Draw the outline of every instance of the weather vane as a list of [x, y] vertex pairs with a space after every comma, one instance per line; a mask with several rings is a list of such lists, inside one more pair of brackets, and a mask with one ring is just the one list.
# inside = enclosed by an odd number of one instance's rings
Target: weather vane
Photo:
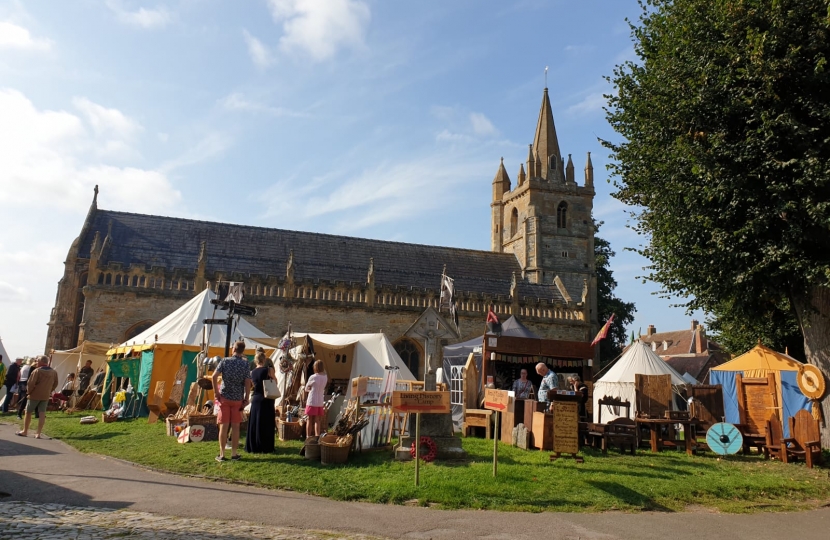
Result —
[[545, 88], [549, 87], [548, 86], [547, 79], [548, 70], [548, 66], [546, 66], [544, 71], [545, 81]]

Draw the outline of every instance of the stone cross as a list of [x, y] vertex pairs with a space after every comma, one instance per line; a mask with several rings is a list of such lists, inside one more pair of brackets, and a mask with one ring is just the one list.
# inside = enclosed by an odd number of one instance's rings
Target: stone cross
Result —
[[443, 325], [438, 317], [434, 317], [426, 316], [412, 329], [412, 333], [422, 339], [424, 344], [424, 349], [426, 357], [424, 378], [425, 390], [430, 391], [436, 391], [436, 372], [439, 366], [438, 363], [442, 357], [440, 349], [442, 339], [448, 337], [456, 337], [455, 332]]

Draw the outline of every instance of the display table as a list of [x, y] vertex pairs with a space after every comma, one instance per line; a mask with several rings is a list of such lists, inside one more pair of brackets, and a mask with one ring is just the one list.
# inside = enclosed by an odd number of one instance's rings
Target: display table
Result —
[[[665, 419], [655, 418], [635, 418], [638, 429], [642, 427], [648, 427], [650, 434], [650, 446], [652, 452], [657, 452], [664, 447], [675, 448], [685, 448], [687, 455], [693, 455], [696, 444], [692, 432], [692, 426], [697, 422], [693, 420]], [[684, 440], [680, 441], [673, 438], [673, 431], [672, 427], [678, 424], [682, 425], [684, 430]], [[667, 436], [663, 436], [663, 427], [667, 428]]]
[[[466, 409], [464, 413], [465, 414], [462, 432], [465, 437], [468, 436], [468, 429], [472, 427], [485, 427], [486, 439], [490, 439], [491, 429], [491, 417], [494, 411], [483, 409]], [[494, 436], [498, 437], [498, 433]]]

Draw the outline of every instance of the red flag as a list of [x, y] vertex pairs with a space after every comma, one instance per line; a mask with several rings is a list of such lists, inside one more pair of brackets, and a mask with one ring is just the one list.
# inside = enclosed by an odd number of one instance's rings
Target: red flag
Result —
[[592, 347], [601, 341], [601, 340], [606, 338], [608, 334], [610, 326], [615, 318], [613, 313], [603, 326], [594, 339], [591, 344]]

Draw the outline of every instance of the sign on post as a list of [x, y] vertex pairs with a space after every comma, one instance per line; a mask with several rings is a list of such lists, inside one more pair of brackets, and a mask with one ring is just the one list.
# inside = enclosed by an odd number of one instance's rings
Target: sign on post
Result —
[[352, 397], [363, 397], [367, 393], [368, 385], [368, 377], [357, 377], [352, 379]]
[[506, 412], [509, 404], [509, 393], [505, 390], [488, 389], [490, 388], [486, 389], [485, 388], [484, 403], [485, 410], [486, 409], [502, 412]]
[[493, 476], [497, 477], [497, 465], [498, 441], [500, 438], [500, 431], [499, 427], [500, 413], [507, 411], [509, 403], [509, 393], [505, 390], [500, 390], [485, 388], [484, 408], [495, 412], [494, 440], [493, 459]]
[[450, 413], [450, 396], [449, 392], [434, 391], [394, 391], [392, 395], [392, 405], [394, 412], [413, 413]]
[[565, 401], [553, 401], [554, 418], [553, 441], [553, 451], [557, 453], [566, 453], [575, 454], [579, 452], [578, 443], [578, 424], [579, 420], [578, 411], [578, 403]]

